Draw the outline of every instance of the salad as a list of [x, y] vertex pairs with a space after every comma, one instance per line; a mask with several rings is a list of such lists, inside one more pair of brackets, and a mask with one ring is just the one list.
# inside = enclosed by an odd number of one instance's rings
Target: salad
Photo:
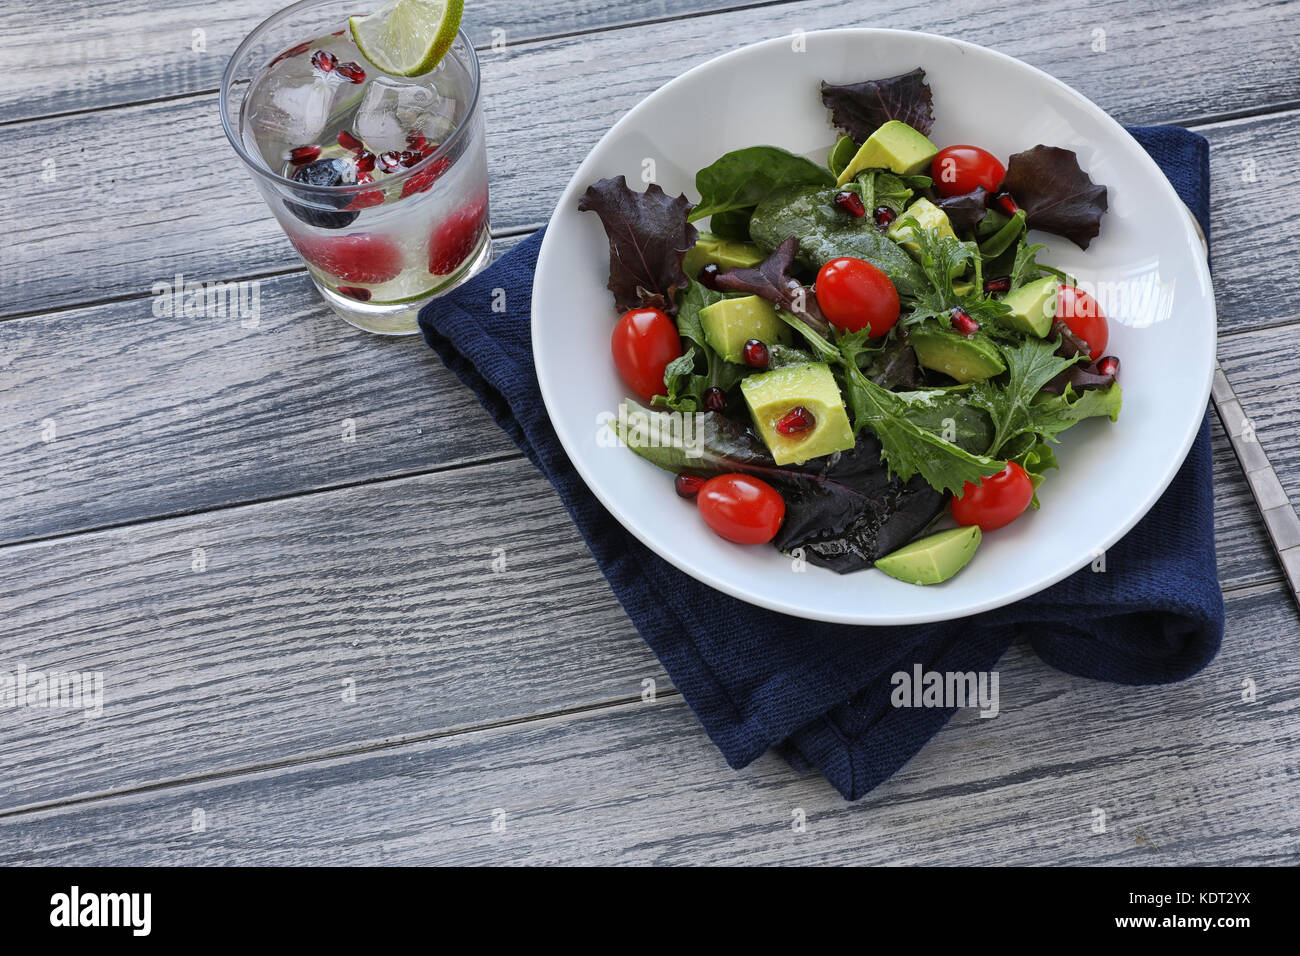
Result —
[[823, 164], [777, 147], [759, 145], [727, 153], [695, 175], [700, 202], [668, 196], [656, 183], [637, 193], [620, 177], [595, 182], [581, 197], [578, 209], [599, 215], [610, 243], [609, 288], [620, 316], [612, 334], [613, 363], [633, 397], [620, 410], [618, 431], [625, 445], [674, 476], [678, 494], [697, 503], [700, 516], [714, 532], [738, 544], [765, 545], [841, 573], [873, 567], [912, 584], [938, 584], [969, 563], [984, 535], [1035, 509], [1061, 433], [1086, 417], [1119, 417], [1118, 358], [1107, 353], [1108, 323], [1097, 303], [1070, 275], [1037, 260], [1045, 246], [1028, 240], [1031, 228], [1063, 236], [1085, 249], [1099, 233], [1108, 198], [1067, 149], [1039, 144], [1002, 160], [976, 145], [932, 143], [932, 94], [921, 68], [897, 76], [846, 85], [821, 84], [821, 99], [840, 135]]

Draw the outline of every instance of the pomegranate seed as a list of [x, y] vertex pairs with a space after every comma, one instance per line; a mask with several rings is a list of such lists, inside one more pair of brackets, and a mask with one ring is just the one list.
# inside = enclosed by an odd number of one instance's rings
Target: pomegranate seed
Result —
[[288, 154], [288, 161], [294, 165], [300, 166], [309, 163], [314, 162], [320, 155], [321, 151], [321, 147], [317, 145], [306, 145], [294, 148]]
[[364, 151], [365, 147], [361, 140], [349, 131], [345, 130], [341, 130], [338, 134], [338, 142], [340, 146], [352, 152], [359, 153]]
[[418, 152], [410, 150], [402, 151], [399, 155], [399, 162], [402, 167], [409, 168], [417, 164], [422, 158]]
[[1007, 292], [1010, 288], [1010, 277], [1000, 277], [990, 279], [985, 282], [984, 288], [985, 294], [998, 294]]
[[804, 406], [796, 406], [787, 413], [775, 426], [778, 433], [787, 437], [799, 434], [813, 428], [816, 423], [813, 413]]
[[874, 212], [874, 219], [880, 225], [888, 225], [896, 219], [897, 215], [894, 210], [887, 206], [880, 206]]
[[338, 74], [344, 77], [354, 84], [358, 84], [364, 81], [366, 77], [365, 71], [359, 64], [350, 61], [339, 65], [336, 68]]
[[1121, 361], [1115, 356], [1105, 356], [1098, 361], [1096, 366], [1099, 374], [1109, 376], [1113, 376], [1117, 375]]
[[855, 218], [862, 218], [866, 212], [862, 198], [852, 191], [840, 191], [834, 198], [835, 205], [851, 214]]
[[385, 172], [395, 172], [400, 166], [400, 154], [395, 151], [388, 151], [378, 155], [378, 164], [380, 169]]
[[370, 290], [364, 288], [351, 286], [339, 286], [338, 291], [344, 295], [364, 302], [370, 300], [371, 296]]
[[427, 139], [420, 131], [416, 130], [407, 134], [406, 139], [406, 143], [412, 150], [421, 151], [427, 144]]
[[333, 54], [324, 50], [317, 50], [312, 56], [311, 61], [313, 66], [322, 72], [326, 73], [334, 71], [337, 66], [337, 57]]
[[723, 412], [726, 407], [726, 400], [725, 395], [722, 389], [716, 386], [712, 386], [704, 391], [704, 400], [705, 410], [713, 412]]
[[355, 157], [355, 164], [359, 174], [363, 174], [368, 173], [374, 169], [376, 162], [376, 158], [374, 154], [368, 151], [363, 150]]
[[745, 344], [743, 350], [743, 357], [746, 365], [755, 368], [767, 368], [770, 359], [769, 351], [765, 343], [758, 339], [750, 339]]
[[964, 335], [972, 335], [979, 330], [980, 326], [964, 309], [959, 307], [952, 309], [950, 313], [952, 328]]
[[1008, 216], [1014, 216], [1020, 208], [1009, 192], [1000, 192], [995, 197], [995, 201], [999, 208]]
[[683, 473], [677, 475], [674, 482], [676, 493], [684, 499], [694, 499], [706, 480], [697, 476]]
[[713, 290], [717, 289], [716, 281], [720, 271], [719, 266], [715, 263], [707, 263], [700, 271], [697, 277], [699, 282], [707, 288]]

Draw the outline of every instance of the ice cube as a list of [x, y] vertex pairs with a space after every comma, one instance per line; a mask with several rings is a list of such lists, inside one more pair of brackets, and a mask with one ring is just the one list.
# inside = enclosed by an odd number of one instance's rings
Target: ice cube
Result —
[[253, 94], [255, 98], [250, 116], [256, 137], [268, 162], [273, 164], [283, 151], [302, 145], [318, 144], [332, 112], [338, 84], [323, 75], [301, 75], [283, 71], [270, 75]]
[[449, 107], [454, 114], [455, 101], [447, 101], [434, 89], [427, 86], [401, 82], [386, 76], [378, 76], [369, 85], [355, 116], [354, 131], [374, 153], [407, 149], [407, 135], [417, 131], [433, 142], [442, 143], [454, 127], [444, 113]]

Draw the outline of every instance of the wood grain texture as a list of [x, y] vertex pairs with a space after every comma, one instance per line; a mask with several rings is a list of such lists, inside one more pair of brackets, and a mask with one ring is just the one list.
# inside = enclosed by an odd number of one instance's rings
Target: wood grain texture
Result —
[[[219, 3], [183, 0], [143, 8], [139, 0], [80, 0], [76, 5], [53, 0], [40, 0], [24, 5], [10, 5], [0, 11], [0, 45], [9, 63], [24, 72], [24, 83], [0, 86], [0, 122], [218, 90], [226, 63], [244, 38], [282, 4], [268, 4], [263, 0], [225, 0]], [[501, 29], [507, 45], [547, 37], [749, 5], [745, 0], [475, 0], [466, 6], [462, 28], [476, 47], [488, 49]]]
[[[12, 63], [44, 58], [22, 89], [0, 89], [0, 158], [27, 166], [32, 155], [56, 157], [55, 182], [29, 177], [0, 198], [0, 318], [0, 364], [0, 443], [7, 474], [0, 506], [0, 667], [104, 670], [106, 713], [0, 709], [0, 863], [492, 862], [1298, 863], [1300, 808], [1295, 783], [1298, 621], [1231, 453], [1215, 423], [1216, 525], [1230, 626], [1223, 654], [1198, 678], [1171, 687], [1127, 689], [1067, 677], [1016, 648], [1001, 665], [1003, 714], [991, 722], [962, 714], [889, 783], [855, 806], [770, 755], [740, 774], [728, 770], [618, 606], [550, 489], [418, 341], [384, 342], [351, 330], [325, 312], [220, 133], [213, 90], [225, 57], [262, 12], [249, 0], [140, 12], [138, 0], [39, 1], [39, 17], [0, 10], [0, 47]], [[616, 118], [671, 76], [730, 47], [792, 30], [859, 23], [925, 29], [992, 45], [1060, 76], [1126, 122], [1184, 121], [1239, 112], [1270, 115], [1210, 123], [1221, 357], [1289, 493], [1300, 494], [1293, 395], [1300, 384], [1296, 310], [1275, 269], [1299, 252], [1300, 192], [1284, 161], [1300, 144], [1297, 82], [1295, 4], [1239, 0], [1214, 7], [1185, 3], [1037, 4], [1033, 18], [981, 1], [943, 10], [922, 2], [816, 0], [531, 43], [518, 42], [718, 7], [716, 0], [552, 0], [524, 5], [475, 0], [469, 29], [480, 43], [502, 9], [511, 48], [484, 57], [498, 250], [544, 220], [576, 162]], [[262, 322], [155, 319], [148, 286], [179, 271], [196, 280], [264, 276]], [[104, 164], [103, 156], [170, 157], [178, 144], [197, 159], [172, 176], [150, 161]], [[644, 678], [658, 682], [659, 702], [637, 703]], [[207, 54], [188, 50], [193, 27], [207, 30]], [[1107, 811], [1108, 833], [1092, 833], [1093, 807]], [[136, 103], [69, 118], [41, 114]], [[1243, 679], [1258, 683], [1258, 703], [1241, 701]], [[808, 813], [807, 833], [791, 832], [793, 809]], [[506, 831], [492, 831], [493, 808], [506, 810]]]
[[[0, 760], [6, 769], [0, 810], [51, 799], [297, 757], [639, 695], [643, 678], [667, 679], [615, 601], [563, 509], [530, 463], [514, 462], [355, 488], [0, 550], [0, 580], [13, 583], [0, 598], [4, 671], [99, 671], [105, 675], [104, 714], [93, 718], [73, 709], [0, 709]], [[343, 700], [347, 680], [355, 681], [355, 702]]]
[[[54, 159], [54, 178], [27, 177], [4, 200], [10, 241], [0, 246], [0, 315], [24, 314], [110, 298], [145, 295], [153, 283], [181, 272], [198, 281], [258, 275], [295, 268], [296, 257], [221, 132], [214, 95], [87, 113], [77, 123], [79, 145], [68, 148], [66, 118], [35, 120], [5, 127], [0, 157], [16, 167], [36, 155]], [[483, 60], [494, 225], [498, 231], [518, 231], [543, 224], [576, 164], [617, 118], [668, 79], [728, 49], [794, 29], [841, 26], [863, 17], [858, 0], [811, 0], [779, 7], [699, 17], [672, 25], [673, 43], [663, 43], [665, 25], [653, 24], [509, 48]], [[1300, 32], [1300, 16], [1272, 23], [1263, 49], [1216, 68], [1206, 67], [1210, 51], [1225, 49], [1224, 30], [1242, 29], [1271, 12], [1251, 1], [1225, 4], [1219, 18], [1184, 18], [1154, 0], [1149, 5], [1103, 4], [1095, 9], [1096, 22], [1116, 23], [1107, 53], [1092, 51], [1089, 24], [1081, 22], [1075, 6], [1055, 0], [1036, 23], [1060, 28], [1025, 30], [1019, 10], [934, 20], [934, 4], [916, 3], [888, 21], [895, 26], [922, 26], [991, 45], [1044, 68], [1079, 89], [1124, 122], [1144, 122], [1221, 112], [1246, 92], [1257, 107], [1273, 84], [1297, 81], [1295, 58], [1274, 61], [1267, 54], [1272, 44], [1294, 45]], [[1300, 188], [1288, 177], [1276, 137], [1296, 137], [1294, 113], [1288, 126], [1233, 126], [1233, 152], [1248, 151], [1271, 178], [1242, 193], [1262, 209], [1266, 240], [1275, 255], [1295, 254], [1300, 239], [1279, 220], [1278, 210], [1296, 210]], [[178, 156], [181, 167], [163, 176], [155, 163], [103, 163], [103, 155]], [[1138, 55], [1131, 46], [1138, 28], [1149, 42]], [[1243, 215], [1237, 207], [1220, 207], [1224, 215]], [[1181, 39], [1160, 43], [1166, 29]]]
[[[857, 804], [846, 804], [816, 775], [798, 776], [771, 754], [742, 772], [730, 772], [676, 695], [362, 754], [30, 813], [0, 820], [0, 863], [322, 864], [533, 863], [704, 864], [828, 863], [833, 864], [1295, 864], [1300, 843], [1300, 807], [1294, 790], [1298, 663], [1282, 641], [1260, 641], [1260, 635], [1296, 632], [1296, 614], [1287, 596], [1272, 590], [1233, 593], [1229, 634], [1221, 656], [1190, 681], [1165, 687], [1120, 688], [1054, 672], [1020, 647], [999, 663], [1001, 713], [990, 721], [965, 710], [893, 778]], [[1244, 703], [1241, 682], [1254, 679], [1258, 699]], [[1105, 812], [1105, 833], [1093, 832], [1096, 809]], [[792, 827], [796, 810], [807, 817], [804, 833]], [[194, 832], [195, 810], [203, 810], [204, 830]]]
[[[516, 459], [0, 549], [0, 580], [22, 583], [0, 596], [4, 657], [0, 669], [103, 671], [107, 686], [106, 714], [90, 719], [73, 710], [0, 710], [0, 757], [7, 769], [0, 811], [66, 797], [344, 750], [637, 695], [644, 677], [667, 683], [661, 669], [633, 631], [551, 488], [525, 460]], [[1221, 575], [1232, 584], [1278, 580], [1279, 574], [1226, 441], [1221, 438], [1216, 470]], [[357, 681], [358, 703], [341, 702], [342, 680]], [[365, 455], [327, 436], [331, 454]], [[205, 569], [192, 570], [198, 548]]]

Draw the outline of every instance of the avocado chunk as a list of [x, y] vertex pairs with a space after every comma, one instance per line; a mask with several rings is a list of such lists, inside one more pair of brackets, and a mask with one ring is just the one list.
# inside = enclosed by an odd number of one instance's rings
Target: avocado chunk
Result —
[[1011, 309], [1010, 314], [1000, 317], [999, 321], [1011, 328], [1043, 338], [1050, 331], [1056, 312], [1059, 279], [1053, 275], [1039, 280], [1035, 280], [1007, 294], [1001, 301]]
[[995, 343], [980, 331], [968, 336], [952, 330], [944, 329], [936, 323], [926, 322], [912, 329], [909, 336], [919, 365], [945, 374], [963, 384], [988, 378], [1005, 370], [1005, 364]]
[[768, 345], [789, 343], [789, 327], [780, 319], [771, 303], [756, 295], [722, 300], [700, 309], [699, 317], [708, 345], [726, 361], [740, 364], [744, 363], [744, 346], [749, 339], [757, 339]]
[[[801, 464], [811, 459], [854, 448], [855, 438], [839, 388], [831, 371], [826, 364], [810, 363], [752, 375], [741, 381], [741, 390], [757, 430], [771, 452], [776, 465]], [[801, 407], [812, 415], [813, 426], [790, 435], [781, 434], [776, 425], [794, 410]]]
[[751, 267], [761, 264], [766, 257], [757, 245], [719, 237], [707, 232], [701, 232], [696, 243], [686, 254], [683, 260], [683, 269], [688, 277], [695, 278], [703, 267], [711, 263], [716, 264], [722, 270], [740, 267]]
[[899, 175], [914, 175], [925, 169], [938, 153], [938, 148], [924, 135], [905, 123], [892, 119], [874, 131], [839, 176], [837, 186], [843, 186], [865, 169], [876, 168], [886, 168]]
[[949, 579], [969, 563], [974, 555], [982, 537], [979, 526], [966, 526], [937, 533], [915, 541], [875, 561], [875, 567], [899, 580], [920, 585], [938, 584]]
[[919, 253], [919, 247], [914, 240], [915, 228], [909, 223], [903, 224], [909, 218], [914, 218], [921, 229], [942, 236], [957, 238], [947, 214], [929, 200], [922, 197], [913, 202], [886, 232], [888, 237], [898, 243], [915, 258]]

